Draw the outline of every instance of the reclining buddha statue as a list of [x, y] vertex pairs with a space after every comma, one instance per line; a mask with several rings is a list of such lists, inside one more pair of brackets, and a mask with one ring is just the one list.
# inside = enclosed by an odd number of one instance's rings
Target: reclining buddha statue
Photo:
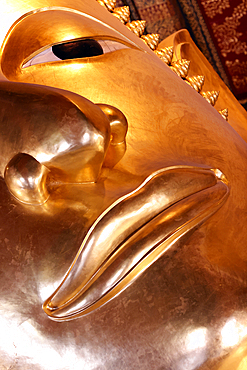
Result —
[[0, 305], [0, 369], [45, 370], [104, 370], [150, 369], [165, 370], [243, 370], [247, 368], [247, 247], [247, 200], [245, 178], [247, 171], [247, 130], [246, 113], [195, 45], [186, 30], [179, 31], [160, 42], [156, 34], [145, 34], [145, 21], [130, 21], [128, 7], [116, 8], [114, 0], [3, 0], [1, 4], [0, 52], [0, 159], [1, 276]]

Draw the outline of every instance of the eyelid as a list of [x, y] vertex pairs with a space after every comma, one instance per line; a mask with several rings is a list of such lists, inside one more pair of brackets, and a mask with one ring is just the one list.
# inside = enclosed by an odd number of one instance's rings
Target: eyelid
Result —
[[[52, 46], [50, 46], [50, 47], [44, 50], [43, 50], [34, 56], [28, 59], [27, 61], [25, 60], [22, 66], [22, 68], [26, 68], [34, 65], [39, 64], [47, 63], [56, 61], [60, 61], [63, 60], [59, 58], [53, 53]], [[103, 50], [103, 54], [110, 53], [118, 50], [125, 49], [130, 49], [130, 46], [128, 46], [118, 41], [105, 39], [95, 39], [101, 46]], [[92, 58], [90, 57], [84, 57], [87, 58]], [[69, 58], [66, 60], [70, 60]], [[77, 41], [76, 39], [75, 42]], [[65, 44], [67, 43], [62, 43]]]

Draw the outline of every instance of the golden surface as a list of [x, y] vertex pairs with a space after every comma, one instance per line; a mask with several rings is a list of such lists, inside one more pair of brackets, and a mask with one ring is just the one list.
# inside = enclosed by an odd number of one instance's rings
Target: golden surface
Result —
[[114, 9], [113, 14], [116, 17], [122, 22], [125, 24], [125, 23], [129, 21], [130, 15], [130, 11], [128, 6], [123, 6], [125, 7], [119, 7]]
[[146, 35], [142, 35], [141, 38], [152, 50], [155, 50], [158, 44], [159, 40], [159, 35], [157, 34], [148, 34]]
[[127, 23], [127, 25], [126, 26], [139, 37], [140, 36], [142, 35], [145, 29], [146, 21], [141, 20], [143, 21], [136, 20], [138, 21], [134, 21]]
[[[158, 46], [158, 50], [174, 51], [167, 63], [175, 65], [187, 60], [182, 81], [146, 44], [95, 0], [8, 0], [1, 2], [1, 80], [0, 87], [1, 227], [0, 364], [3, 368], [22, 369], [124, 369], [243, 370], [246, 365], [247, 314], [246, 307], [246, 212], [247, 202], [245, 186], [247, 169], [246, 113], [195, 46], [186, 31], [180, 31], [166, 39]], [[221, 91], [214, 108], [196, 91]], [[227, 107], [229, 111], [229, 123], [217, 112]], [[107, 1], [108, 8], [114, 10], [114, 1]], [[149, 37], [153, 46], [157, 41], [157, 36]], [[185, 82], [196, 83], [195, 89]]]
[[190, 61], [185, 59], [179, 59], [179, 60], [172, 62], [171, 67], [172, 70], [180, 77], [185, 79], [187, 77], [189, 69], [190, 63]]
[[226, 119], [227, 122], [228, 120], [228, 109], [226, 108], [219, 111], [219, 112], [224, 119]]
[[205, 77], [203, 76], [194, 76], [192, 77], [188, 77], [186, 81], [198, 92], [200, 92], [202, 89], [205, 79]]
[[7, 165], [5, 169], [4, 178], [7, 186], [12, 195], [21, 201], [28, 204], [39, 205], [44, 203], [48, 200], [49, 194], [47, 187], [47, 176], [49, 171], [47, 167], [38, 162], [35, 158], [24, 153], [18, 153], [13, 157]]
[[169, 65], [172, 61], [173, 55], [173, 48], [171, 45], [170, 47], [166, 47], [162, 49], [156, 50], [155, 49], [155, 54], [164, 62]]
[[210, 104], [214, 106], [219, 96], [220, 91], [205, 91], [207, 92], [202, 92], [201, 94]]
[[228, 187], [223, 181], [218, 181], [213, 171], [205, 171], [189, 167], [174, 167], [158, 171], [152, 175], [134, 191], [115, 202], [99, 217], [88, 232], [72, 265], [65, 278], [54, 294], [45, 303], [43, 307], [46, 313], [56, 320], [62, 320], [74, 318], [86, 313], [108, 301], [125, 288], [169, 248], [175, 244], [180, 238], [197, 226], [217, 210], [228, 195]]

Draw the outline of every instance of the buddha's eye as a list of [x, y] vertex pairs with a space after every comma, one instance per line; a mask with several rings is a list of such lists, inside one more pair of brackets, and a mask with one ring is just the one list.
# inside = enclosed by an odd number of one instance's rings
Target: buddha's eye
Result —
[[72, 59], [81, 58], [87, 58], [101, 55], [107, 53], [126, 48], [130, 48], [129, 47], [117, 41], [109, 40], [82, 39], [81, 39], [79, 40], [71, 41], [54, 45], [44, 50], [32, 57], [32, 55], [29, 60], [24, 62], [21, 68], [25, 68], [33, 65], [38, 64], [46, 63], [55, 61]]
[[52, 49], [53, 52], [58, 58], [63, 60], [68, 59], [90, 57], [104, 54], [103, 53], [103, 49], [99, 42], [95, 40], [91, 39], [84, 39], [86, 40], [82, 40], [71, 42], [66, 43], [64, 44], [58, 44], [53, 46]]

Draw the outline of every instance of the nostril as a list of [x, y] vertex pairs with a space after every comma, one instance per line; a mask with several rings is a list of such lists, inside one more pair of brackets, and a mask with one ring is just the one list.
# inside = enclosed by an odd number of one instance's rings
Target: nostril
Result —
[[110, 122], [111, 134], [111, 144], [113, 145], [117, 145], [122, 143], [125, 142], [127, 132], [128, 128], [128, 123], [126, 118], [124, 114], [118, 109], [110, 105], [104, 104], [97, 104], [104, 113], [108, 118]]
[[85, 39], [83, 40], [78, 40], [65, 43], [59, 44], [52, 46], [52, 50], [55, 55], [62, 60], [89, 57], [101, 55], [104, 53], [102, 48], [101, 46], [96, 40], [92, 39]]
[[126, 118], [124, 114], [118, 109], [112, 106], [105, 104], [97, 104], [107, 117], [110, 123], [111, 134], [110, 139], [110, 144], [107, 151], [104, 163], [104, 167], [114, 167], [121, 159], [124, 155], [126, 150], [126, 136], [128, 128], [128, 123]]

